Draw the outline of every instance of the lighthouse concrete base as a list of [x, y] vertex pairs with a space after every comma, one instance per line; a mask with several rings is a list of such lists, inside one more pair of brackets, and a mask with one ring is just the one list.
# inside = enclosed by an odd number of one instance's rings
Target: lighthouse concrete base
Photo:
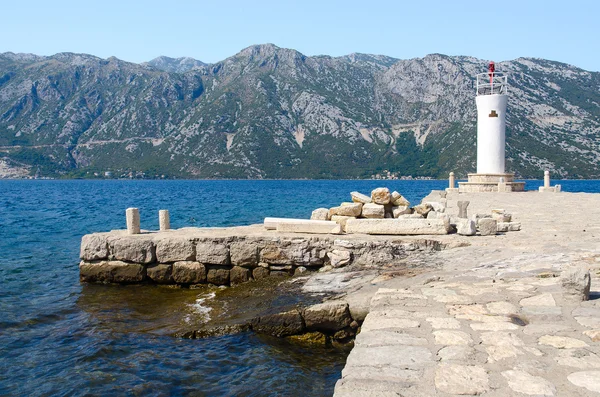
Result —
[[472, 173], [468, 175], [468, 182], [458, 182], [460, 193], [489, 192], [521, 192], [525, 190], [525, 182], [514, 182], [514, 173], [496, 174], [484, 174]]

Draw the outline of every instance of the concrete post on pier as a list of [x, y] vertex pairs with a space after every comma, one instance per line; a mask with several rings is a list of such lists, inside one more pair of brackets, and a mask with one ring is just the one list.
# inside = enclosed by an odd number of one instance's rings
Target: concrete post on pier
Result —
[[458, 190], [455, 186], [455, 176], [454, 172], [450, 172], [449, 175], [449, 186], [446, 190], [446, 192], [458, 192]]
[[170, 230], [170, 218], [169, 211], [167, 210], [159, 210], [159, 227], [160, 231], [163, 231]]
[[499, 179], [498, 186], [498, 192], [506, 192], [506, 189], [507, 185], [504, 177], [500, 177]]
[[128, 234], [140, 234], [140, 216], [138, 208], [128, 208], [126, 211], [126, 221]]
[[539, 188], [539, 192], [548, 192], [557, 193], [561, 191], [561, 185], [550, 186], [550, 173], [547, 169], [544, 172], [544, 186], [540, 186]]

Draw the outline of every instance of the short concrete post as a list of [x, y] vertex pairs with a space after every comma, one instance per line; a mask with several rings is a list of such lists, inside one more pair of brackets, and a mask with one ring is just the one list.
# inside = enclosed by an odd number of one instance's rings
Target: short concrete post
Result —
[[455, 187], [455, 176], [454, 172], [450, 172], [449, 175], [449, 187], [450, 189], [454, 189]]
[[126, 221], [128, 234], [140, 234], [140, 216], [138, 208], [128, 208], [126, 211]]
[[544, 186], [545, 188], [549, 188], [550, 186], [550, 174], [548, 170], [544, 171]]
[[470, 203], [470, 201], [457, 201], [457, 205], [459, 209], [459, 212], [458, 217], [461, 218], [465, 219], [468, 218], [467, 213], [467, 208]]
[[169, 211], [167, 210], [159, 210], [159, 227], [160, 231], [163, 231], [170, 230], [170, 218]]
[[504, 176], [499, 178], [498, 187], [498, 192], [506, 192], [506, 185], [507, 187]]

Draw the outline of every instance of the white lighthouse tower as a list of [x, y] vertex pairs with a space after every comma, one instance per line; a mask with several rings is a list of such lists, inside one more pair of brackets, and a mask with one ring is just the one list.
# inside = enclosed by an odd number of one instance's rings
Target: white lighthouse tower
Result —
[[505, 169], [505, 146], [506, 114], [509, 88], [506, 75], [496, 72], [494, 62], [489, 62], [488, 73], [481, 73], [476, 76], [477, 135], [477, 173], [468, 175], [468, 182], [459, 183], [459, 192], [497, 192], [524, 191], [524, 183], [514, 182], [514, 174], [506, 174]]

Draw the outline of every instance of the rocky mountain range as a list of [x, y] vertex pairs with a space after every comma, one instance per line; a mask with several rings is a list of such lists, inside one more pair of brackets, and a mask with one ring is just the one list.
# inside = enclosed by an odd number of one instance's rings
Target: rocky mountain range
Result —
[[[476, 148], [475, 74], [486, 71], [487, 61], [469, 57], [434, 54], [409, 60], [399, 60], [384, 56], [356, 54], [340, 57], [306, 56], [296, 51], [269, 44], [249, 47], [219, 63], [205, 64], [194, 59], [160, 57], [140, 65], [113, 58], [103, 59], [83, 54], [62, 53], [51, 56], [7, 53], [0, 54], [0, 175], [11, 177], [30, 175], [76, 177], [113, 176], [212, 178], [363, 178], [388, 170], [399, 175], [446, 177], [450, 170], [463, 177], [475, 170]], [[516, 172], [518, 176], [540, 178], [544, 169], [549, 169], [556, 178], [600, 178], [600, 74], [557, 62], [529, 57], [498, 63], [496, 70], [508, 74], [510, 86], [507, 125], [507, 171]]]

